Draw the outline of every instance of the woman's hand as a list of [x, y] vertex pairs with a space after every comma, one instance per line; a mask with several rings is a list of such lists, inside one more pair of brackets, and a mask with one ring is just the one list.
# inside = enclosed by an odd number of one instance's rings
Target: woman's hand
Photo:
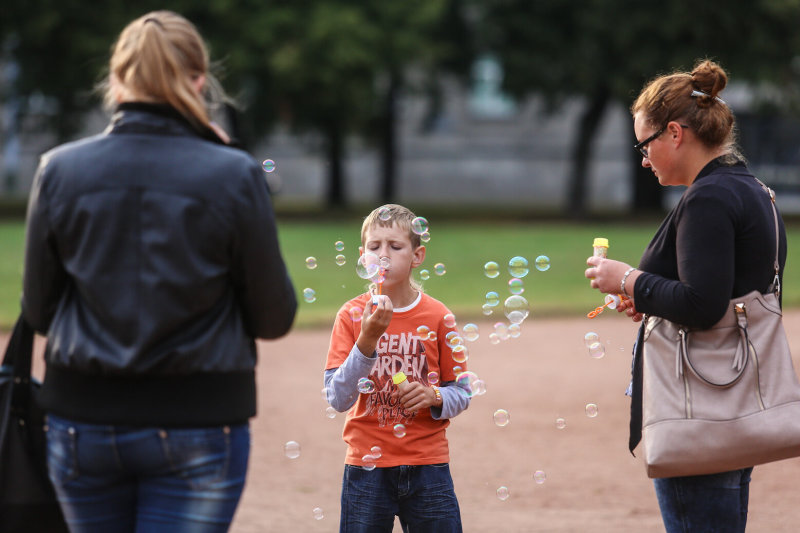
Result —
[[616, 312], [625, 312], [627, 316], [631, 318], [635, 322], [640, 322], [643, 318], [644, 315], [636, 311], [634, 300], [631, 298], [627, 298], [622, 300], [620, 304], [616, 308]]
[[[604, 293], [611, 293], [616, 294], [620, 292], [620, 282], [625, 273], [631, 267], [627, 264], [619, 261], [594, 256], [587, 259], [587, 264], [591, 266], [585, 270], [585, 276], [590, 279], [590, 286]], [[630, 291], [625, 291], [630, 294]]]

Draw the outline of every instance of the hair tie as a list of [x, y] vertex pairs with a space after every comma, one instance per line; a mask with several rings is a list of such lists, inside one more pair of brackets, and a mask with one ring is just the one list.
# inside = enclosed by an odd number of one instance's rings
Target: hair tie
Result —
[[163, 29], [164, 27], [161, 21], [154, 17], [146, 17], [148, 18], [144, 19], [143, 24], [145, 24], [149, 22], [152, 22], [159, 26]]
[[[693, 90], [691, 94], [692, 97], [711, 97], [711, 95], [699, 90]], [[727, 105], [725, 101], [718, 97], [714, 96], [713, 98], [724, 105]]]

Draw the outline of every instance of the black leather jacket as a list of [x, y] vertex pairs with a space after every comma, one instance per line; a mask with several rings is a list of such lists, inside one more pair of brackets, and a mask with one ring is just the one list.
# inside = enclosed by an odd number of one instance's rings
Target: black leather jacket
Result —
[[145, 425], [202, 426], [244, 421], [255, 413], [255, 337], [275, 339], [290, 329], [298, 304], [280, 252], [269, 193], [261, 168], [247, 153], [224, 145], [209, 131], [198, 132], [173, 109], [156, 104], [122, 103], [105, 133], [58, 147], [42, 156], [29, 199], [22, 306], [27, 321], [48, 337], [46, 352], [47, 372], [42, 392], [44, 405], [55, 414], [89, 422]]

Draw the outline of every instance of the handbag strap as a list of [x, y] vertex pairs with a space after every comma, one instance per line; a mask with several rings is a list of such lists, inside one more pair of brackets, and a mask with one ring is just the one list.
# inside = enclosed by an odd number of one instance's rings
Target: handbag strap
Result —
[[20, 315], [15, 325], [4, 356], [2, 365], [12, 369], [13, 391], [11, 402], [11, 408], [17, 410], [22, 413], [26, 413], [30, 402], [30, 395], [31, 365], [33, 348], [34, 330]]
[[768, 287], [767, 292], [772, 292], [780, 299], [781, 287], [779, 269], [779, 234], [780, 236], [778, 217], [775, 201], [776, 197], [774, 191], [758, 179], [754, 177], [756, 181], [768, 195], [770, 199], [772, 209], [775, 228], [775, 249], [774, 272], [774, 277], [772, 282]]

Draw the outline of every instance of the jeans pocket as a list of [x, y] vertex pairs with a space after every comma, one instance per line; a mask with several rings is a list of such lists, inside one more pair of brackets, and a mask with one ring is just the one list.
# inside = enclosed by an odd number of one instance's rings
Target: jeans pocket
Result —
[[77, 430], [68, 424], [56, 423], [50, 420], [47, 427], [47, 460], [49, 476], [55, 486], [64, 486], [78, 478], [79, 474], [77, 448]]
[[172, 472], [184, 480], [195, 490], [209, 489], [227, 477], [231, 455], [231, 441], [230, 428], [227, 426], [215, 428], [161, 430], [159, 434], [164, 452]]

